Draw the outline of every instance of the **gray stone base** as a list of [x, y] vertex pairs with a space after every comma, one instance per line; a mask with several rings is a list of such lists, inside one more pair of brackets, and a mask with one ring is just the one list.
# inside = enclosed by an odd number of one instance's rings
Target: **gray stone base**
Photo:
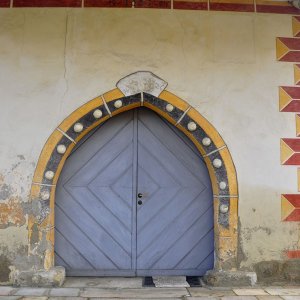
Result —
[[219, 271], [212, 270], [207, 272], [203, 278], [204, 281], [207, 285], [219, 287], [230, 287], [249, 286], [253, 286], [255, 285], [257, 281], [257, 277], [255, 272], [232, 271], [223, 271], [221, 270]]
[[262, 261], [253, 266], [257, 274], [259, 284], [267, 284], [265, 285], [272, 284], [281, 285], [281, 283], [298, 284], [300, 283], [300, 259], [289, 259], [291, 260], [280, 261], [276, 260], [270, 261]]
[[190, 286], [186, 280], [186, 277], [184, 276], [152, 276], [155, 287], [190, 287]]
[[55, 267], [48, 270], [37, 270], [21, 271], [14, 268], [11, 270], [10, 277], [10, 282], [15, 286], [20, 286], [43, 287], [59, 287], [63, 285], [65, 278], [65, 271], [64, 267]]

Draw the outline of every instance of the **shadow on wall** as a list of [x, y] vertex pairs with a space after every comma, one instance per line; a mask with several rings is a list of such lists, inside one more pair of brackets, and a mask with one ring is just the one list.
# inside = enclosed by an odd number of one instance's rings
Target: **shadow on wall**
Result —
[[9, 281], [10, 266], [14, 264], [16, 261], [23, 262], [21, 261], [26, 261], [26, 257], [28, 256], [28, 245], [23, 245], [17, 244], [12, 248], [16, 250], [14, 251], [10, 251], [6, 246], [0, 248], [0, 283], [8, 283]]

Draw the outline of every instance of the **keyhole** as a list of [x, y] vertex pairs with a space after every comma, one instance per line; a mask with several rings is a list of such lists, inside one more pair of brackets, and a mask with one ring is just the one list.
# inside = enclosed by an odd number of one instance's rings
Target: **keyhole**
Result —
[[141, 205], [142, 205], [142, 201], [140, 200], [138, 200], [138, 204]]

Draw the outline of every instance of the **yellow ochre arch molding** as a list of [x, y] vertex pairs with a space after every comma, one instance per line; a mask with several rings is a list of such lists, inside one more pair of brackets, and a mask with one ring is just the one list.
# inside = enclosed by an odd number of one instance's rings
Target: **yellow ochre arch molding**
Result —
[[54, 265], [54, 217], [55, 195], [56, 184], [66, 159], [78, 141], [82, 138], [91, 130], [108, 119], [123, 112], [140, 106], [144, 106], [156, 112], [182, 131], [196, 146], [203, 157], [208, 168], [212, 183], [214, 196], [215, 255], [215, 270], [236, 270], [237, 260], [238, 195], [238, 189], [236, 171], [229, 150], [218, 132], [200, 113], [186, 102], [165, 89], [167, 83], [150, 72], [141, 71], [132, 74], [120, 80], [116, 88], [84, 104], [68, 116], [52, 133], [45, 144], [40, 155], [34, 175], [30, 195], [31, 203], [35, 202], [38, 208], [38, 213], [31, 213], [28, 218], [29, 240], [29, 256], [38, 256], [42, 263], [39, 267], [49, 271]]

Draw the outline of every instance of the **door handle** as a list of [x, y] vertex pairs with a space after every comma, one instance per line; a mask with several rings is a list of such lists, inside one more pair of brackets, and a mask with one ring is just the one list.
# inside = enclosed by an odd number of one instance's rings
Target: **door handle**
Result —
[[138, 195], [138, 198], [142, 198], [143, 196], [143, 194], [142, 193], [138, 193], [137, 197]]

